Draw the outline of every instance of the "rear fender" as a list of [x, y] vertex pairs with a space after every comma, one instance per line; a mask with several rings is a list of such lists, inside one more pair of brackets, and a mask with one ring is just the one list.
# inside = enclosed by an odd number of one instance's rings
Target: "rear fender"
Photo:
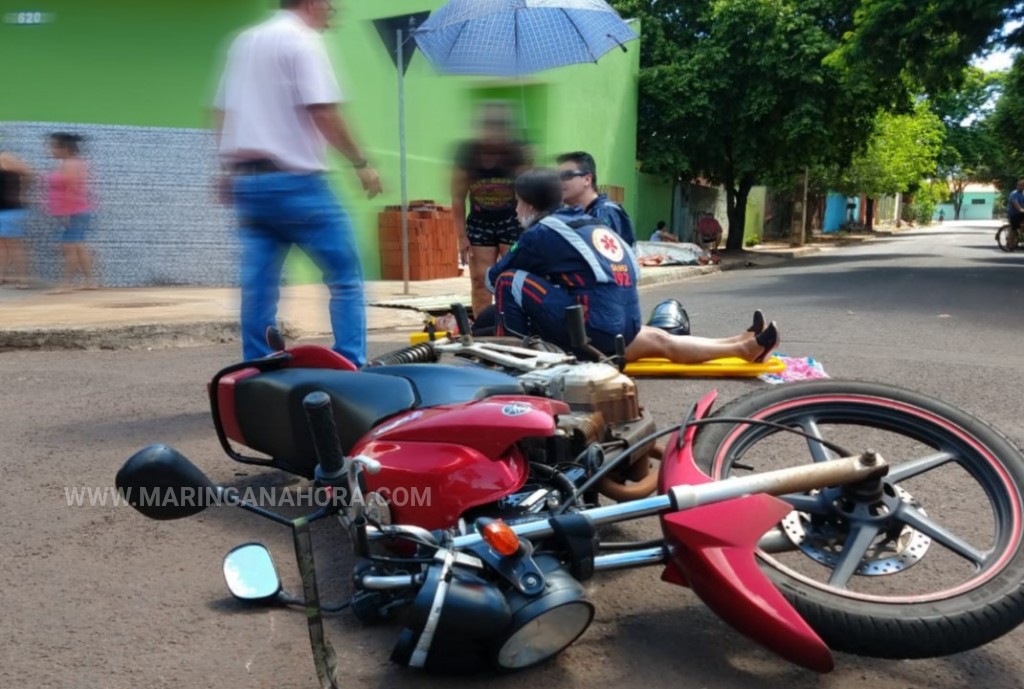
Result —
[[[755, 553], [758, 540], [793, 509], [786, 503], [770, 495], [760, 494], [662, 515], [662, 525], [671, 553], [671, 561], [662, 578], [673, 583], [685, 583], [717, 614], [736, 629], [789, 661], [818, 672], [830, 672], [835, 665], [829, 648], [782, 595], [758, 564]], [[697, 467], [692, 452], [692, 442], [697, 429], [692, 427], [671, 437], [663, 457], [659, 484], [662, 492], [675, 485], [698, 485], [713, 481]], [[712, 392], [697, 403], [692, 418], [705, 418], [717, 394]]]

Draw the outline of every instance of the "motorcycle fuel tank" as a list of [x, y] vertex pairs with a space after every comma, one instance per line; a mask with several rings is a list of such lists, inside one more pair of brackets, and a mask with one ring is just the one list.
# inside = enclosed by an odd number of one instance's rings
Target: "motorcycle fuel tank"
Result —
[[468, 509], [495, 501], [520, 489], [527, 480], [529, 469], [527, 459], [515, 443], [529, 437], [551, 437], [556, 431], [556, 414], [570, 411], [564, 403], [538, 398], [510, 396], [492, 398], [467, 404], [419, 410], [400, 415], [374, 430], [354, 448], [353, 453], [377, 459], [383, 467], [377, 475], [366, 475], [367, 488], [379, 494], [388, 502], [392, 520], [396, 523], [413, 523], [428, 529], [444, 529], [456, 526], [461, 515]]

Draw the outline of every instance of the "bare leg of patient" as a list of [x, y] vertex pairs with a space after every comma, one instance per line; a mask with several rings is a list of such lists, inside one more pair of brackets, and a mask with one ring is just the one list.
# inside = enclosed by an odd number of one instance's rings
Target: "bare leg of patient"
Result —
[[640, 332], [627, 348], [626, 355], [628, 361], [649, 358], [666, 358], [675, 363], [694, 364], [722, 358], [737, 357], [752, 362], [762, 354], [765, 348], [757, 343], [752, 333], [748, 333], [728, 339], [717, 339], [689, 336], [675, 336], [659, 329], [643, 326]]

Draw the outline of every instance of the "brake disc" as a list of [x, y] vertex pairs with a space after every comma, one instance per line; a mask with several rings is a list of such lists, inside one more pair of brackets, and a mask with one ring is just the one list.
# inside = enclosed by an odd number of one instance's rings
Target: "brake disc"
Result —
[[[904, 524], [901, 528], [880, 533], [863, 558], [855, 573], [862, 576], [881, 576], [894, 574], [905, 570], [923, 559], [932, 541], [931, 537]], [[845, 525], [832, 520], [822, 520], [807, 513], [794, 510], [783, 519], [781, 524], [786, 535], [804, 554], [823, 565], [834, 568], [842, 554], [848, 531]], [[911, 494], [898, 486], [893, 486], [901, 502], [912, 505], [924, 515], [924, 509], [915, 502]]]

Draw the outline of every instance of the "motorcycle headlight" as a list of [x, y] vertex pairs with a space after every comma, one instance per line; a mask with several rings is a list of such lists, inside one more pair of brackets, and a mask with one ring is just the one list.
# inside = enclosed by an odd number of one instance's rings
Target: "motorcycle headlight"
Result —
[[513, 591], [508, 594], [513, 616], [509, 630], [502, 640], [498, 642], [494, 662], [502, 670], [521, 670], [543, 662], [556, 655], [573, 643], [584, 633], [593, 620], [594, 606], [586, 599], [582, 586], [552, 558], [547, 562], [541, 561], [549, 558], [538, 558], [538, 563], [545, 572], [546, 585], [544, 590], [539, 596], [528, 598]]
[[548, 660], [573, 643], [589, 627], [594, 615], [594, 607], [586, 599], [582, 586], [552, 556], [538, 556], [535, 561], [544, 574], [545, 586], [539, 594], [528, 596], [513, 590], [502, 591], [493, 584], [452, 566], [451, 560], [431, 567], [408, 615], [406, 627], [391, 654], [392, 661], [404, 665], [447, 674], [471, 673], [496, 668], [506, 671], [521, 670]]

